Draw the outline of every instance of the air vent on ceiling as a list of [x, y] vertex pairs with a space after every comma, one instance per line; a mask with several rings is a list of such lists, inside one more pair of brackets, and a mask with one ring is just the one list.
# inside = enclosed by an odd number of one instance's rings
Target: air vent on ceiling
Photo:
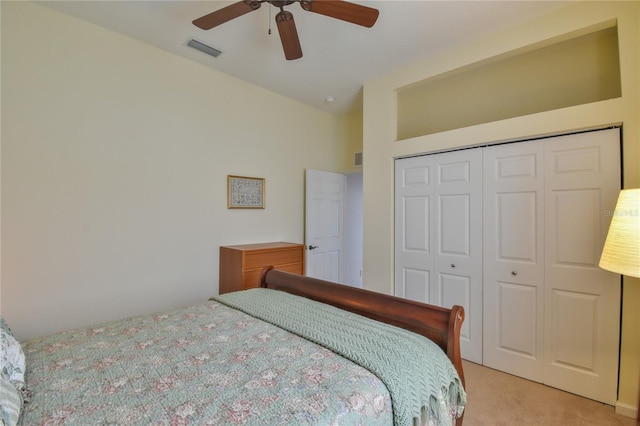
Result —
[[354, 154], [354, 166], [362, 166], [363, 164], [363, 154], [362, 152], [358, 152]]
[[206, 44], [194, 39], [189, 39], [187, 43], [187, 45], [195, 49], [212, 56], [215, 57], [219, 56], [222, 52], [219, 50]]

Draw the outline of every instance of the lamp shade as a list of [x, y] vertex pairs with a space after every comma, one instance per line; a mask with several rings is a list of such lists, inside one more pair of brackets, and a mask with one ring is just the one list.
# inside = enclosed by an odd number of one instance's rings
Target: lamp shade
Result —
[[603, 269], [624, 275], [635, 277], [640, 277], [640, 188], [635, 189], [626, 189], [621, 191], [618, 199], [599, 264]]

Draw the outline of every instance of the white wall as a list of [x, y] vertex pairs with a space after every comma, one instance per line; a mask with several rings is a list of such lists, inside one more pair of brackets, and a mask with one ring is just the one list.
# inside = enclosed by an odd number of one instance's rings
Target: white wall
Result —
[[[272, 241], [303, 242], [304, 168], [337, 171], [342, 135], [338, 118], [126, 37], [32, 3], [2, 2], [2, 302], [1, 312], [20, 339], [199, 301], [218, 293], [218, 250], [220, 245]], [[226, 205], [226, 178], [227, 174], [266, 177], [266, 210], [227, 210]]]
[[[640, 2], [596, 2], [580, 2], [524, 25], [495, 34], [463, 47], [399, 70], [366, 83], [364, 89], [364, 273], [363, 282], [365, 288], [386, 293], [393, 292], [393, 158], [420, 153], [508, 140], [514, 140], [612, 124], [623, 123], [624, 187], [640, 187], [640, 50], [637, 43], [640, 38]], [[579, 33], [586, 28], [601, 27], [603, 22], [617, 22], [618, 27], [622, 91], [622, 97], [604, 101], [487, 123], [400, 141], [396, 141], [397, 105], [397, 90], [419, 81], [533, 45], [547, 43], [573, 32]], [[640, 374], [640, 287], [638, 280], [625, 278], [623, 309], [619, 402], [616, 409], [625, 414], [634, 415], [638, 405], [638, 378]]]

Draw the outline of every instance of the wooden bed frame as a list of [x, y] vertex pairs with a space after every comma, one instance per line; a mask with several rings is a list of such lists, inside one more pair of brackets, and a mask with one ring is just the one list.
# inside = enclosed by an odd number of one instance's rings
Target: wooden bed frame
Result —
[[[463, 306], [455, 305], [449, 309], [375, 292], [352, 287], [274, 269], [271, 265], [263, 269], [260, 279], [260, 287], [284, 291], [324, 303], [367, 317], [415, 332], [428, 338], [440, 346], [447, 355], [456, 369], [464, 386], [465, 382], [460, 351], [460, 331], [464, 318], [464, 310]], [[458, 425], [462, 425], [462, 416], [456, 420]]]

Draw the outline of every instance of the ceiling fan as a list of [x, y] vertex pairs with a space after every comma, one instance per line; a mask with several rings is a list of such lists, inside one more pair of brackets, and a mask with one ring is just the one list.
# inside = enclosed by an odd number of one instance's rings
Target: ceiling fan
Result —
[[204, 30], [208, 30], [259, 8], [262, 3], [266, 2], [280, 9], [275, 18], [280, 36], [286, 60], [293, 60], [302, 57], [302, 51], [295, 24], [293, 14], [283, 8], [298, 1], [302, 8], [307, 11], [316, 13], [366, 27], [373, 27], [380, 12], [376, 9], [341, 0], [242, 0], [194, 20], [192, 24]]

